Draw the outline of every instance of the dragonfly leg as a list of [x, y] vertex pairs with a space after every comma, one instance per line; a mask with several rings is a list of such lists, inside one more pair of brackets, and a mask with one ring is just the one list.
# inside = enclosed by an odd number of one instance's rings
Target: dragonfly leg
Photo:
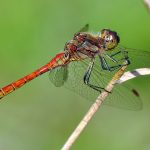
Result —
[[[129, 59], [128, 55], [128, 51], [123, 50], [125, 49], [120, 49], [119, 51], [115, 53], [110, 55], [106, 53], [105, 54], [106, 57], [112, 61], [117, 63], [124, 60], [128, 60]], [[123, 56], [124, 57], [118, 60], [117, 60], [113, 57], [119, 54], [122, 53]]]
[[94, 59], [92, 59], [91, 62], [90, 62], [86, 72], [83, 79], [84, 79], [84, 83], [93, 89], [101, 93], [101, 90], [104, 90], [110, 93], [112, 92], [107, 91], [105, 88], [91, 84], [90, 81], [91, 74], [93, 69], [94, 63]]
[[[131, 64], [130, 63], [128, 55], [128, 52], [121, 48], [120, 50], [115, 53], [110, 55], [106, 53], [104, 54], [105, 56], [106, 57], [113, 62], [117, 64], [113, 66], [111, 66], [109, 65], [104, 57], [100, 56], [98, 57], [100, 57], [100, 61], [101, 63], [102, 69], [110, 71], [113, 71], [123, 66]], [[122, 58], [117, 60], [118, 59], [113, 58], [117, 55], [118, 55], [121, 54], [124, 56]], [[123, 64], [125, 60], [125, 62], [127, 63]]]
[[122, 48], [120, 48], [118, 52], [114, 52], [116, 53], [110, 55], [110, 57], [115, 57], [113, 56], [120, 54], [121, 52], [124, 56], [124, 58], [128, 58], [128, 51], [127, 51]]
[[111, 71], [111, 70], [105, 58], [101, 56], [99, 56], [99, 57], [101, 64], [102, 69], [105, 70]]
[[[99, 57], [101, 64], [103, 70], [107, 70], [110, 71], [110, 72], [115, 70], [123, 66], [131, 64], [129, 63], [131, 62], [127, 59], [122, 59], [127, 61], [126, 62], [125, 64], [119, 64], [112, 66], [109, 65], [104, 57], [100, 56]], [[109, 56], [113, 62], [118, 63], [118, 61], [116, 59], [112, 58]]]

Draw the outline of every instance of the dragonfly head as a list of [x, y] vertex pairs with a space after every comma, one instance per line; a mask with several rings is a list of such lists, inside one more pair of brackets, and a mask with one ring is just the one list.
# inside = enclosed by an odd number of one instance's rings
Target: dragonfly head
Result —
[[110, 29], [103, 29], [101, 32], [100, 37], [103, 41], [104, 46], [103, 44], [105, 50], [110, 50], [116, 47], [120, 41], [120, 39], [118, 35], [117, 36], [117, 32], [109, 30]]

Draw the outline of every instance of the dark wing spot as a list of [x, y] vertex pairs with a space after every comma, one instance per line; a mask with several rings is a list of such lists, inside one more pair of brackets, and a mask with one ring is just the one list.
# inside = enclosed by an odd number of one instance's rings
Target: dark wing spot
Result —
[[135, 96], [140, 97], [140, 96], [137, 90], [133, 89], [132, 88], [132, 92]]

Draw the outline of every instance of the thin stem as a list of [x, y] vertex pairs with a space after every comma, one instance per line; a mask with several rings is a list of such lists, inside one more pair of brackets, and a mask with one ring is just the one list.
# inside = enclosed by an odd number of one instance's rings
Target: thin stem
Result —
[[124, 73], [121, 77], [116, 83], [120, 84], [126, 81], [134, 78], [139, 76], [146, 75], [150, 75], [150, 68], [138, 68], [140, 69], [136, 69], [132, 71], [128, 71]]
[[[108, 84], [105, 89], [107, 90], [102, 91], [102, 92], [98, 97], [94, 103], [92, 105], [89, 110], [83, 118], [79, 124], [70, 136], [64, 145], [61, 150], [69, 150], [73, 144], [79, 136], [84, 129], [88, 124], [89, 122], [97, 111], [103, 102], [112, 90], [117, 80], [120, 79], [120, 78], [123, 74], [127, 66], [123, 66], [123, 68], [122, 66], [120, 70], [116, 73]], [[107, 92], [108, 91], [110, 92]]]

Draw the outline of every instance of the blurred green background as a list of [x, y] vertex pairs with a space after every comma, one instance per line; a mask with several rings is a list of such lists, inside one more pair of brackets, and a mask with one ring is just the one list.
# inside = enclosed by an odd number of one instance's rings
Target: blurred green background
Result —
[[[133, 48], [150, 50], [150, 16], [144, 5], [142, 0], [128, 0], [124, 1], [116, 0], [73, 0], [52, 1], [48, 0], [28, 0], [24, 1], [16, 0], [1, 0], [0, 5], [0, 69], [0, 86], [2, 87], [11, 82], [33, 71], [46, 63], [57, 53], [62, 50], [65, 42], [72, 38], [74, 33], [87, 23], [89, 23], [91, 31], [98, 31], [104, 28], [109, 28], [118, 32], [121, 38], [121, 44]], [[74, 129], [88, 109], [91, 103], [64, 88], [55, 88], [49, 81], [48, 74], [44, 74], [16, 92], [4, 98], [0, 105], [0, 150], [56, 150], [60, 149], [68, 137]], [[143, 77], [136, 80], [136, 85], [140, 90], [144, 107], [142, 111], [136, 112], [123, 110], [105, 106], [100, 109], [86, 129], [81, 135], [72, 148], [74, 150], [96, 150], [100, 149], [111, 150], [150, 150], [150, 100], [149, 87], [150, 81], [149, 77]]]

